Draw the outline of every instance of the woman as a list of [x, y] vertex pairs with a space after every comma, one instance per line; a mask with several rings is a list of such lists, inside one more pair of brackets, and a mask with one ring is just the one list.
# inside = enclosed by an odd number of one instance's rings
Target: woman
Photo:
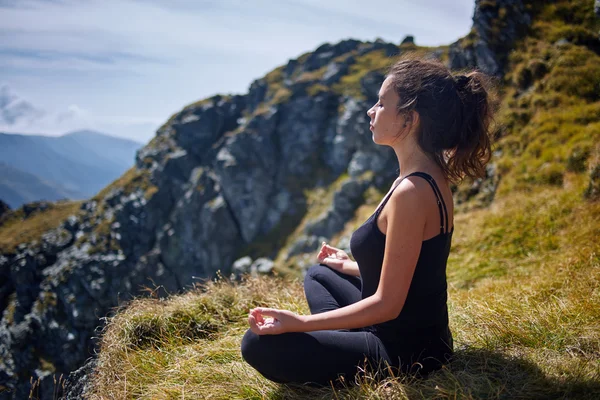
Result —
[[324, 243], [318, 254], [319, 264], [308, 269], [304, 284], [311, 315], [298, 315], [290, 311], [267, 308], [256, 308], [250, 311], [248, 319], [250, 327], [243, 338], [241, 349], [244, 359], [266, 377], [277, 382], [317, 383], [325, 385], [342, 375], [351, 380], [359, 368], [382, 368], [383, 373], [398, 371], [424, 376], [449, 360], [453, 350], [452, 336], [448, 324], [446, 266], [453, 230], [453, 201], [449, 183], [459, 181], [466, 176], [474, 178], [483, 176], [490, 156], [489, 126], [491, 111], [483, 74], [476, 72], [455, 76], [439, 61], [404, 57], [392, 66], [379, 91], [379, 100], [368, 112], [373, 142], [393, 148], [398, 159], [400, 175], [371, 217], [352, 234], [350, 247], [356, 263], [344, 252]]

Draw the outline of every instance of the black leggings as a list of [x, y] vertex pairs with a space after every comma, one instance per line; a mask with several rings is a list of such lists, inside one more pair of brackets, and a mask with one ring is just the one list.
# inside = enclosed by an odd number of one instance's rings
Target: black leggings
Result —
[[[367, 368], [373, 371], [379, 369], [385, 374], [387, 365], [394, 365], [381, 340], [371, 332], [363, 329], [350, 330], [325, 330], [302, 333], [286, 333], [278, 335], [258, 335], [248, 330], [244, 335], [241, 346], [241, 352], [244, 359], [264, 376], [273, 381], [281, 383], [311, 383], [328, 386], [330, 380], [336, 380], [339, 375], [345, 375], [345, 382], [353, 381], [358, 368]], [[339, 273], [322, 264], [311, 266], [305, 275], [304, 288], [311, 314], [319, 313], [343, 307], [361, 300], [361, 282], [359, 278]]]

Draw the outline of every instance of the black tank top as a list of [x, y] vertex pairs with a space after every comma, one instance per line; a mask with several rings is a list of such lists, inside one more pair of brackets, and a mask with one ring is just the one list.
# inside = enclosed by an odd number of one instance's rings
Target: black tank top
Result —
[[[427, 353], [438, 353], [434, 347], [447, 353], [452, 351], [452, 340], [448, 325], [446, 267], [451, 244], [453, 229], [448, 233], [448, 214], [442, 195], [434, 179], [428, 173], [416, 172], [403, 177], [418, 176], [427, 180], [436, 196], [440, 215], [440, 233], [433, 238], [423, 241], [415, 270], [404, 305], [398, 317], [392, 320], [366, 328], [375, 333], [394, 354], [403, 354], [423, 351], [422, 347], [429, 347]], [[351, 252], [359, 267], [362, 283], [362, 299], [367, 298], [375, 293], [379, 284], [385, 248], [386, 235], [381, 232], [376, 223], [378, 215], [399, 183], [390, 192], [375, 212], [352, 235], [350, 242]]]

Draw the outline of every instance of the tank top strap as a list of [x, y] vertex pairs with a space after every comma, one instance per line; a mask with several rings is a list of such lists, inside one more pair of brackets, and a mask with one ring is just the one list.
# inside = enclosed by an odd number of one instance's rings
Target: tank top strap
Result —
[[406, 176], [405, 178], [409, 176], [418, 176], [424, 179], [428, 182], [435, 194], [437, 201], [440, 217], [440, 234], [447, 233], [448, 229], [448, 215], [447, 208], [440, 190], [432, 176], [424, 172], [415, 172]]
[[393, 187], [391, 191], [387, 194], [380, 206], [379, 206], [375, 212], [375, 218], [376, 220], [381, 211], [391, 196], [394, 190], [399, 186], [403, 179], [407, 178], [405, 176], [397, 185]]

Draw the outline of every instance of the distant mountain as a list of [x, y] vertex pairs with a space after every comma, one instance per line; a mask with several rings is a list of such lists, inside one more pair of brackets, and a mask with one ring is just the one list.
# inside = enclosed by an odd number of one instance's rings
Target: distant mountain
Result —
[[57, 184], [46, 182], [36, 176], [0, 162], [0, 199], [6, 203], [13, 209], [18, 208], [20, 205], [43, 199], [43, 200], [54, 201], [67, 198], [74, 198], [78, 196], [78, 193], [73, 193]]
[[0, 163], [4, 164], [1, 169], [0, 190], [0, 198], [14, 208], [26, 202], [37, 200], [54, 200], [62, 198], [81, 199], [91, 197], [133, 165], [136, 151], [142, 144], [131, 140], [119, 138], [92, 131], [78, 131], [56, 137], [37, 135], [25, 135], [0, 133]]

